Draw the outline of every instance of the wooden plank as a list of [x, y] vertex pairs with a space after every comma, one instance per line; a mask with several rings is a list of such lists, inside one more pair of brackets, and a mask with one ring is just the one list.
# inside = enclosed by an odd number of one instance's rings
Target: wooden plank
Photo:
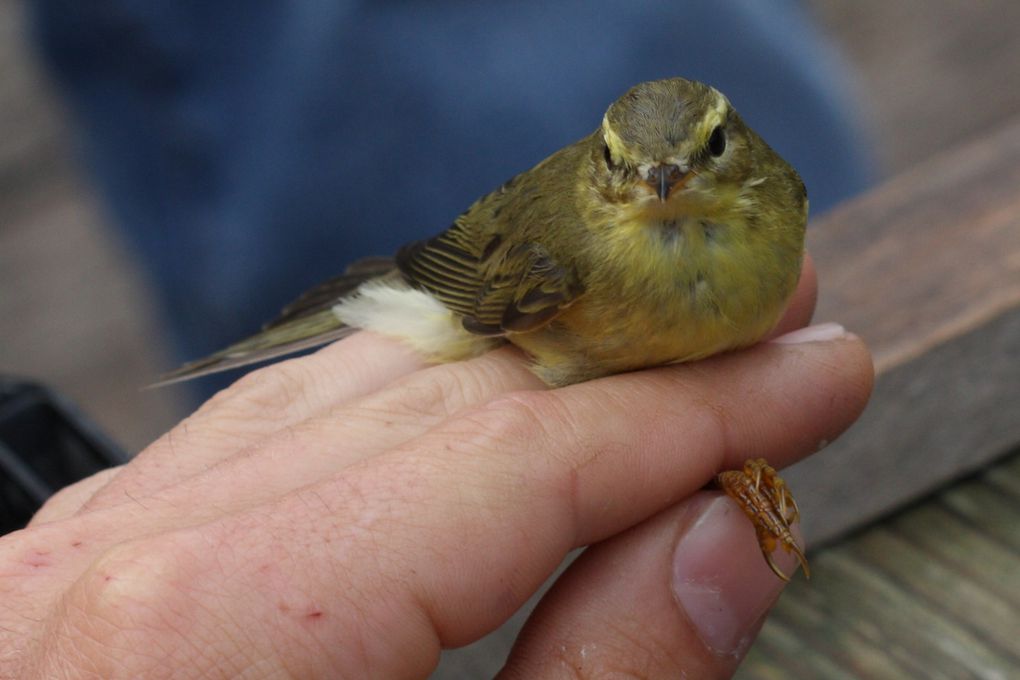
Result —
[[[909, 540], [893, 531], [879, 527], [867, 532], [848, 546], [848, 553], [878, 568], [904, 592], [911, 594], [922, 600], [942, 617], [949, 619], [978, 636], [982, 641], [995, 649], [996, 653], [1014, 664], [1020, 664], [1020, 659], [1015, 654], [1017, 636], [1015, 628], [1003, 625], [1016, 621], [1017, 615], [1015, 605], [981, 585], [976, 579], [962, 578], [960, 572], [942, 560], [934, 559], [926, 551], [920, 550]], [[936, 541], [940, 532], [936, 525], [924, 528], [927, 533], [936, 534]], [[1014, 552], [1011, 561], [1015, 569], [1017, 556]], [[971, 558], [975, 562], [982, 556], [975, 553]]]
[[1020, 502], [1001, 491], [1000, 480], [1020, 480], [1020, 451], [1011, 458], [892, 517], [814, 555], [814, 578], [809, 582], [798, 578], [788, 587], [737, 675], [742, 680], [788, 677], [830, 677], [830, 673], [805, 671], [831, 665], [854, 676], [878, 679], [910, 677], [937, 678], [1012, 678], [1020, 664], [1015, 631], [1020, 630], [1020, 555], [1015, 528], [1020, 525]]
[[[911, 656], [922, 670], [908, 677], [932, 677], [933, 673], [955, 678], [973, 677], [974, 668], [1009, 668], [993, 648], [958, 622], [944, 616], [930, 604], [901, 589], [870, 564], [854, 558], [846, 552], [836, 549], [824, 555], [825, 567], [831, 578], [830, 591], [835, 592], [834, 605], [829, 614], [843, 625], [869, 638], [875, 646], [891, 654], [898, 651]], [[839, 650], [856, 664], [870, 663], [875, 651], [850, 648]]]
[[876, 358], [877, 381], [873, 398], [859, 424], [825, 452], [786, 471], [804, 512], [806, 534], [811, 545], [830, 540], [1002, 455], [1020, 443], [1020, 190], [1020, 122], [1019, 118], [1005, 128], [974, 143], [941, 155], [814, 222], [807, 240], [820, 272], [821, 292], [816, 320], [837, 320], [867, 340]]
[[995, 467], [987, 471], [983, 476], [986, 481], [996, 487], [1015, 501], [1020, 504], [1020, 454], [1007, 461], [1003, 464]]
[[[972, 527], [979, 528], [989, 536], [1001, 542], [1010, 550], [1020, 556], [1020, 530], [1017, 523], [1020, 518], [1020, 504], [993, 485], [983, 480], [973, 480], [956, 486], [941, 495], [940, 500], [942, 504], [967, 520]], [[1014, 477], [1020, 482], [1020, 474]]]
[[837, 661], [819, 653], [801, 633], [799, 627], [788, 625], [772, 616], [768, 622], [768, 634], [759, 637], [750, 653], [749, 662], [755, 671], [753, 677], [759, 680], [778, 680], [792, 677], [803, 678], [825, 678], [829, 680], [855, 680], [858, 676], [843, 668]]
[[[801, 641], [799, 664], [811, 667], [834, 666], [856, 678], [884, 678], [917, 677], [923, 670], [923, 665], [912, 651], [889, 647], [877, 641], [879, 636], [868, 628], [863, 632], [848, 624], [844, 619], [833, 615], [833, 608], [845, 606], [839, 599], [839, 592], [824, 581], [808, 585], [798, 581], [784, 596], [768, 622], [745, 665], [747, 673], [759, 678], [757, 670], [762, 656], [767, 658], [769, 644], [777, 638], [794, 637]], [[789, 668], [791, 662], [789, 654], [772, 658], [770, 665]], [[800, 677], [830, 677], [820, 673], [802, 673]]]

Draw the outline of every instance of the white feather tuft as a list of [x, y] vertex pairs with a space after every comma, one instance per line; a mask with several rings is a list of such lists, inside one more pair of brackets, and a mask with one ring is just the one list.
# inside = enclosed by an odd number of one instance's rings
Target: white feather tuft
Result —
[[429, 293], [409, 287], [405, 283], [388, 280], [370, 280], [361, 285], [356, 292], [333, 307], [333, 312], [344, 324], [399, 339], [435, 360], [457, 360], [475, 356], [493, 347], [499, 341], [469, 333], [463, 327], [459, 317]]

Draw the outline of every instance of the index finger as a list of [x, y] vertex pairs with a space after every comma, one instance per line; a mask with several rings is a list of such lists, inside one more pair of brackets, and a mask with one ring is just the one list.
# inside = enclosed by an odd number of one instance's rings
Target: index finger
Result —
[[195, 412], [140, 453], [76, 510], [87, 511], [112, 506], [153, 493], [199, 473], [241, 450], [310, 417], [363, 395], [371, 393], [427, 364], [425, 359], [400, 342], [368, 332], [359, 332], [311, 354], [251, 372], [213, 397]]

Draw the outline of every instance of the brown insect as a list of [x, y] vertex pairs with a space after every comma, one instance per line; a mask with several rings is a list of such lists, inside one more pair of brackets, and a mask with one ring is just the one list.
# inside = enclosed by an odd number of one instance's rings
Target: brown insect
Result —
[[799, 509], [786, 483], [764, 459], [748, 459], [742, 469], [720, 473], [716, 478], [717, 485], [738, 504], [754, 525], [762, 552], [770, 568], [782, 580], [789, 581], [790, 577], [780, 570], [773, 560], [773, 554], [777, 547], [795, 555], [804, 571], [806, 577], [810, 578], [810, 570], [806, 559], [790, 530], [790, 526], [800, 518]]

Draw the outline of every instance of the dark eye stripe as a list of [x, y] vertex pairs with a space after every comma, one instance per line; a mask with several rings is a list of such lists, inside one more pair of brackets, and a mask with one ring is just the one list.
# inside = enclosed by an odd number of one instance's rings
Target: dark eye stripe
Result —
[[608, 144], [604, 144], [604, 157], [607, 167], [612, 170], [616, 167], [613, 162], [611, 153]]

